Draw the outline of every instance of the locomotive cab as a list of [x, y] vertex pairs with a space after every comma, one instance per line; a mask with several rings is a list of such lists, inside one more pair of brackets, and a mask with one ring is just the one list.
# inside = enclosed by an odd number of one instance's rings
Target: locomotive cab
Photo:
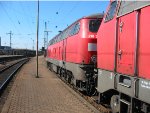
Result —
[[84, 17], [81, 21], [81, 29], [82, 29], [79, 35], [80, 35], [78, 41], [78, 49], [79, 55], [78, 59], [80, 64], [79, 67], [84, 71], [84, 75], [85, 75], [83, 79], [79, 80], [76, 81], [77, 84], [76, 84], [78, 88], [82, 91], [87, 91], [85, 92], [89, 95], [91, 95], [96, 91], [95, 87], [97, 79], [94, 75], [94, 68], [96, 68], [97, 62], [97, 32], [101, 23], [102, 19], [102, 15], [101, 14], [101, 18], [95, 18], [94, 16]]

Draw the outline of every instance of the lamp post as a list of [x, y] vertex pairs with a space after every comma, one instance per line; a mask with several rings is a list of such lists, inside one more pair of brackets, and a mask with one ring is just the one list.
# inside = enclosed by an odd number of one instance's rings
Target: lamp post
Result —
[[13, 34], [11, 30], [9, 33], [5, 33], [10, 35], [10, 49], [12, 45], [11, 38], [12, 40], [12, 36]]
[[38, 44], [39, 30], [39, 0], [38, 0], [38, 4], [37, 15], [37, 31], [36, 44], [36, 78], [39, 78], [38, 71]]

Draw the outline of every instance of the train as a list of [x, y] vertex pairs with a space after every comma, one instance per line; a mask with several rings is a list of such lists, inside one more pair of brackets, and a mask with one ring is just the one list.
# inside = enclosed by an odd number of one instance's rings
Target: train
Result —
[[96, 56], [97, 54], [96, 49], [97, 37], [96, 39], [98, 29], [103, 18], [103, 14], [95, 14], [93, 15], [87, 16], [80, 19], [75, 22], [69, 26], [64, 30], [52, 39], [49, 41], [49, 45], [47, 49], [47, 54], [46, 58], [48, 67], [50, 67], [50, 69], [54, 71], [64, 78], [70, 83], [75, 85], [80, 91], [86, 91], [89, 95], [95, 92], [95, 80], [93, 77], [93, 72], [96, 65]]
[[[49, 68], [59, 74], [64, 78], [70, 83], [74, 84], [78, 89], [86, 91], [88, 95], [94, 95], [96, 90], [98, 97], [98, 103], [103, 104], [108, 104], [111, 108], [113, 113], [150, 113], [150, 72], [149, 68], [150, 64], [150, 58], [149, 39], [150, 35], [149, 31], [150, 25], [150, 14], [149, 16], [150, 8], [150, 1], [132, 1], [110, 0], [108, 7], [105, 14], [100, 16], [100, 18], [94, 17], [94, 23], [90, 22], [86, 22], [83, 24], [82, 22], [86, 21], [88, 17], [83, 18], [77, 21], [70, 26], [51, 40], [49, 45], [47, 49], [47, 64]], [[73, 27], [80, 25], [78, 28], [76, 35], [65, 35], [66, 32]], [[90, 32], [90, 24], [94, 25], [95, 32]], [[63, 36], [66, 38], [58, 38]], [[93, 18], [89, 19], [93, 20]]]
[[99, 29], [97, 35], [97, 57], [98, 79], [98, 84], [97, 89], [99, 93], [99, 102], [104, 101], [110, 101], [111, 106], [112, 110], [116, 113], [150, 113], [150, 72], [149, 68], [150, 64], [150, 55], [149, 42], [150, 32], [149, 34], [150, 21], [149, 23], [150, 17], [149, 13], [150, 11], [150, 1], [111, 1], [108, 7], [108, 9]]

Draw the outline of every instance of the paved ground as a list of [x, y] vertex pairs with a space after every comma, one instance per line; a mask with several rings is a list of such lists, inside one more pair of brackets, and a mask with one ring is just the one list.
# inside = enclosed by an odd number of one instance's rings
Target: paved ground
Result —
[[7, 99], [5, 105], [4, 105], [1, 113], [90, 113], [99, 112], [91, 106], [83, 99], [65, 84], [58, 78], [57, 78], [55, 74], [50, 72], [46, 67], [46, 65], [43, 57], [39, 57], [39, 74], [40, 78], [35, 78], [36, 68], [35, 69], [36, 63], [36, 62], [35, 58], [25, 65], [23, 67], [19, 73], [18, 73], [14, 83], [9, 94]]

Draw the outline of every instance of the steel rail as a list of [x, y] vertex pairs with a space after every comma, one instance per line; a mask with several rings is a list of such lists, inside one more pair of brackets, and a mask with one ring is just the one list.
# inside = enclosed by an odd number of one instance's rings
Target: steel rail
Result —
[[[20, 62], [20, 61], [22, 61], [23, 59], [15, 60], [15, 61], [10, 63], [11, 63], [3, 67], [0, 69], [0, 75], [3, 72], [14, 65]], [[24, 58], [25, 59], [25, 58]]]
[[[21, 67], [22, 65], [23, 67], [23, 63], [24, 64], [30, 59], [26, 58], [24, 58], [15, 63], [10, 66], [7, 67], [0, 71], [0, 77], [2, 77], [2, 74], [5, 73], [6, 73], [6, 71], [10, 70], [10, 71], [7, 76], [7, 77], [2, 79], [1, 81], [2, 83], [0, 85], [0, 94], [1, 94], [8, 84], [11, 79], [12, 79], [15, 74]], [[16, 69], [13, 69], [14, 68]], [[12, 69], [14, 70], [11, 70]]]

